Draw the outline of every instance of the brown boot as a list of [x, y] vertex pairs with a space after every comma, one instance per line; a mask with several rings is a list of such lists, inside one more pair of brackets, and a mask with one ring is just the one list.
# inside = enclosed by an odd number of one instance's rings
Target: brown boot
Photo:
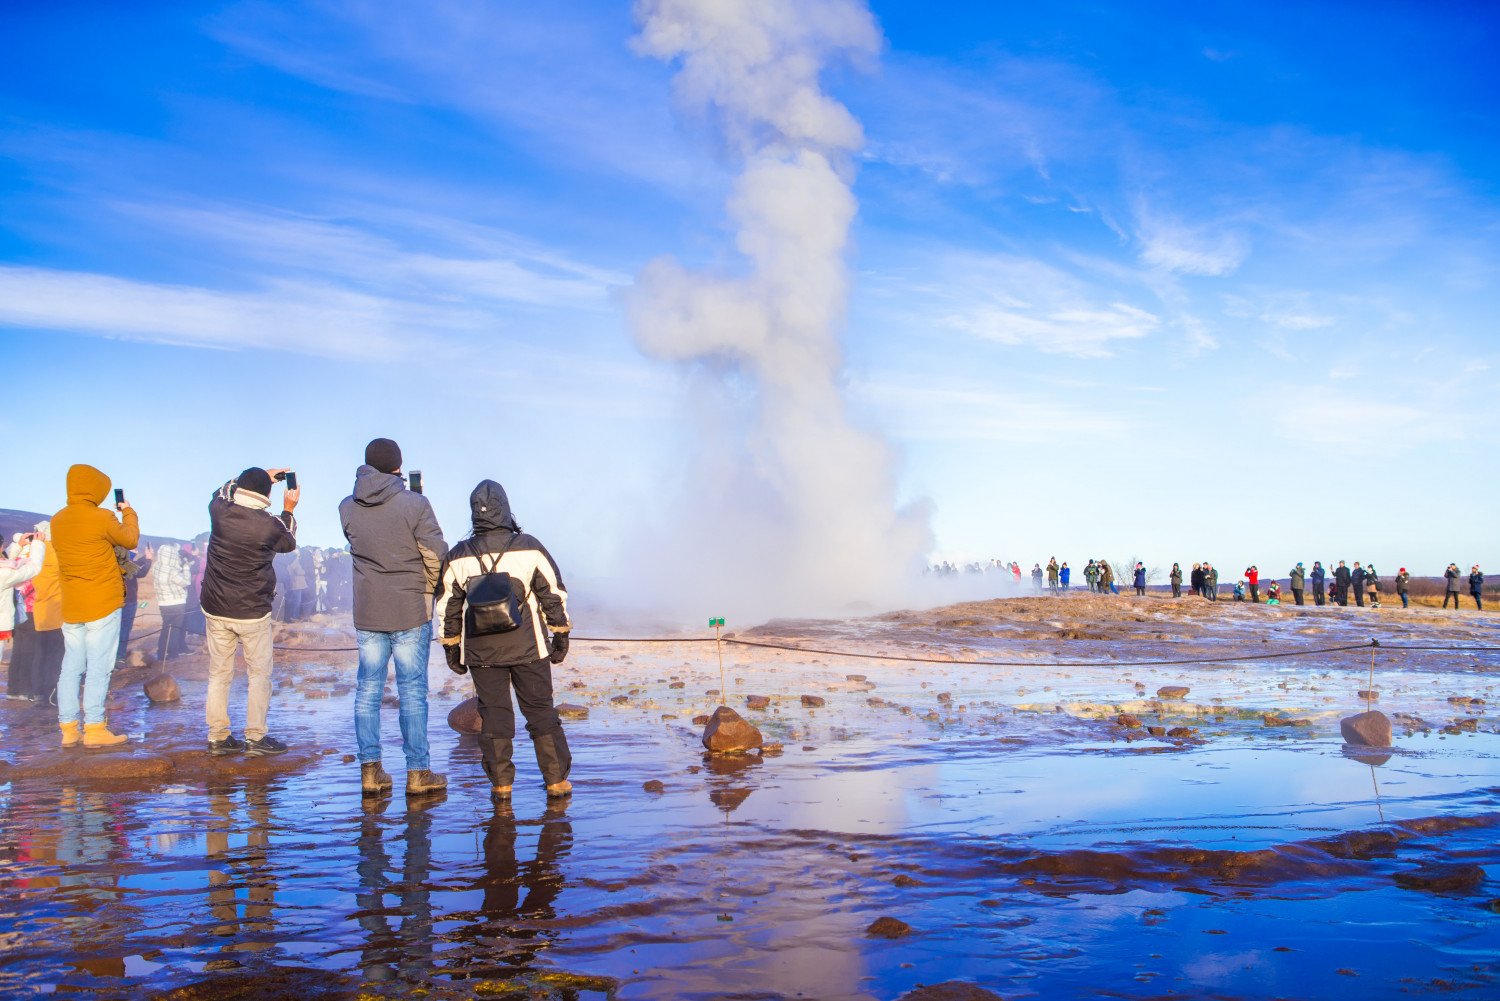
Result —
[[447, 787], [447, 781], [445, 776], [426, 769], [414, 769], [407, 772], [406, 792], [408, 796], [430, 794], [445, 791]]
[[87, 748], [96, 748], [116, 746], [127, 742], [128, 738], [125, 734], [115, 734], [110, 731], [106, 722], [86, 724], [82, 739], [83, 746]]
[[59, 724], [61, 733], [61, 742], [63, 747], [72, 747], [80, 744], [80, 726], [77, 720]]
[[376, 796], [389, 793], [393, 787], [393, 781], [391, 777], [383, 768], [382, 763], [378, 762], [361, 763], [361, 781], [363, 796]]
[[566, 780], [546, 786], [546, 791], [549, 798], [560, 798], [570, 796], [573, 788], [571, 782]]
[[493, 803], [499, 805], [503, 803], [507, 803], [511, 800], [513, 791], [512, 786], [506, 785], [492, 787], [491, 798]]

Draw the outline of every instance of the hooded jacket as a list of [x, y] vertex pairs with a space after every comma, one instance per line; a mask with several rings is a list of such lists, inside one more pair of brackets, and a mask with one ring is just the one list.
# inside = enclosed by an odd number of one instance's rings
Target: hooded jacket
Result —
[[1460, 591], [1459, 581], [1460, 577], [1460, 572], [1457, 567], [1451, 566], [1445, 570], [1444, 575], [1446, 579], [1446, 592], [1456, 594]]
[[25, 554], [12, 565], [0, 567], [0, 632], [10, 632], [15, 624], [15, 588], [35, 578], [42, 571], [46, 546], [41, 540], [33, 540]]
[[1470, 573], [1468, 577], [1469, 588], [1471, 595], [1479, 596], [1482, 592], [1484, 579], [1484, 574], [1477, 570]]
[[[473, 534], [453, 548], [444, 563], [435, 608], [443, 646], [460, 646], [460, 662], [471, 667], [528, 664], [547, 657], [549, 649], [548, 633], [569, 633], [571, 626], [566, 607], [567, 594], [557, 565], [539, 541], [519, 529], [502, 486], [487, 479], [477, 486], [470, 497]], [[507, 573], [524, 613], [521, 627], [510, 632], [469, 638], [464, 632], [467, 586], [472, 579], [488, 573]]]
[[357, 630], [395, 632], [416, 628], [432, 620], [431, 596], [437, 584], [447, 547], [428, 499], [407, 489], [402, 477], [362, 464], [357, 471], [353, 493], [340, 503], [340, 518], [354, 563], [354, 623]]
[[238, 620], [258, 620], [270, 614], [275, 594], [276, 580], [272, 564], [275, 554], [294, 551], [296, 547], [295, 521], [290, 511], [274, 517], [267, 509], [270, 500], [258, 493], [242, 488], [229, 481], [215, 493], [209, 504], [211, 529], [201, 594], [202, 609], [207, 615]]
[[1146, 570], [1142, 567], [1136, 567], [1133, 572], [1133, 587], [1146, 587]]
[[68, 504], [52, 518], [50, 551], [56, 553], [62, 584], [62, 616], [65, 623], [93, 622], [123, 608], [125, 590], [114, 547], [135, 548], [139, 541], [138, 519], [134, 510], [127, 508], [123, 513], [123, 522], [113, 513], [98, 507], [111, 491], [110, 478], [92, 466], [77, 464], [69, 468], [66, 479]]
[[1305, 575], [1304, 569], [1300, 564], [1289, 571], [1289, 583], [1291, 588], [1295, 590], [1300, 590], [1304, 589]]

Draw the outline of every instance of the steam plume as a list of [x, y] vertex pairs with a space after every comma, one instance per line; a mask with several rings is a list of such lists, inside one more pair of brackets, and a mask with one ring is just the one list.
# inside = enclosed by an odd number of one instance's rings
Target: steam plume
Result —
[[860, 0], [637, 0], [638, 51], [680, 65], [675, 84], [680, 101], [712, 110], [732, 154], [743, 167], [726, 206], [747, 271], [732, 278], [693, 273], [669, 258], [645, 266], [627, 304], [636, 339], [647, 355], [680, 364], [696, 378], [702, 433], [686, 471], [684, 503], [670, 529], [687, 550], [671, 570], [699, 600], [737, 603], [743, 613], [802, 611], [894, 598], [931, 544], [926, 508], [897, 510], [893, 456], [881, 437], [852, 425], [840, 387], [841, 343], [848, 289], [845, 253], [857, 204], [850, 187], [851, 156], [863, 142], [862, 128], [846, 108], [820, 91], [819, 73], [831, 57], [867, 57], [878, 52], [882, 36]]

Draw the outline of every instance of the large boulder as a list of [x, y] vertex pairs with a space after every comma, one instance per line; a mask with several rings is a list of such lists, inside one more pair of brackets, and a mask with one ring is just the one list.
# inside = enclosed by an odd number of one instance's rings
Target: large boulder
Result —
[[148, 679], [143, 686], [145, 694], [151, 702], [160, 704], [180, 701], [181, 693], [175, 678], [165, 673], [160, 673]]
[[1373, 710], [1341, 719], [1341, 731], [1346, 744], [1361, 747], [1388, 747], [1392, 745], [1393, 726], [1390, 719], [1382, 711]]
[[458, 733], [476, 735], [482, 732], [483, 726], [479, 711], [478, 699], [472, 697], [461, 702], [452, 709], [448, 715], [447, 721], [449, 726]]
[[720, 706], [712, 714], [705, 728], [702, 739], [704, 747], [712, 754], [742, 754], [761, 747], [763, 743], [762, 735], [758, 729], [740, 716], [736, 711], [726, 706]]

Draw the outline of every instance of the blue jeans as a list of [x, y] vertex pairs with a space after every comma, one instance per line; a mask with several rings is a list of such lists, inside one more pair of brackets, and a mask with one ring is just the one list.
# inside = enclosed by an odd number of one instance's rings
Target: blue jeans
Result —
[[396, 685], [399, 702], [399, 719], [408, 770], [430, 768], [430, 761], [427, 732], [428, 666], [432, 627], [430, 621], [412, 629], [395, 632], [357, 630], [359, 662], [355, 708], [355, 728], [361, 764], [381, 761], [380, 710], [391, 659], [394, 654]]
[[62, 628], [65, 650], [58, 683], [57, 700], [60, 723], [77, 722], [80, 713], [79, 686], [83, 684], [82, 711], [85, 725], [105, 722], [105, 702], [118, 648], [122, 612], [118, 609], [108, 615], [86, 623], [65, 623]]

